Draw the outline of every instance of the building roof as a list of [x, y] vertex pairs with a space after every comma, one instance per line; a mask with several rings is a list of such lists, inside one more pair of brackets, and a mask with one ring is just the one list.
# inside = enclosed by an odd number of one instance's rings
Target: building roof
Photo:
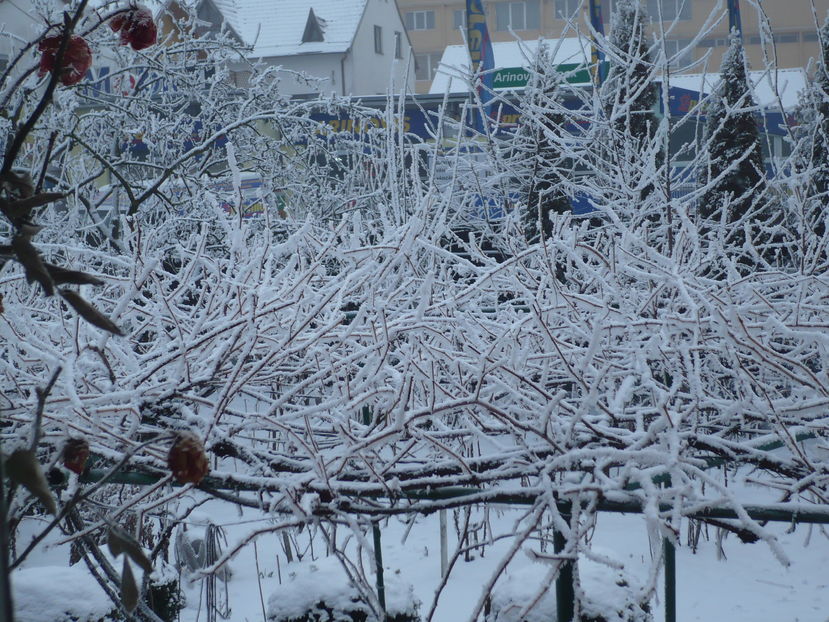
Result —
[[[781, 103], [784, 110], [794, 109], [800, 101], [800, 95], [807, 85], [806, 72], [801, 68], [761, 71], [749, 71], [749, 79], [753, 87], [753, 93], [757, 104], [764, 108], [777, 108]], [[697, 92], [710, 93], [720, 80], [719, 71], [702, 74], [673, 74], [670, 79], [670, 86]], [[778, 93], [781, 99], [778, 103]]]
[[[556, 64], [583, 64], [590, 61], [591, 43], [587, 39], [575, 37], [567, 37], [562, 39], [498, 42], [492, 42], [495, 69], [508, 68], [529, 67], [537, 53], [538, 47], [540, 41], [546, 44]], [[429, 92], [435, 94], [468, 92], [469, 88], [469, 75], [470, 59], [467, 47], [463, 45], [452, 45], [446, 47]]]
[[[799, 102], [801, 91], [805, 88], [807, 80], [805, 71], [800, 68], [771, 71], [749, 71], [749, 77], [754, 89], [754, 95], [758, 105], [765, 108], [777, 108], [781, 102], [784, 110], [793, 109]], [[469, 72], [470, 62], [467, 48], [463, 45], [452, 45], [446, 47], [430, 89], [429, 94], [466, 93], [469, 89]], [[495, 70], [506, 68], [529, 68], [537, 52], [539, 41], [530, 41], [493, 42], [494, 66]], [[541, 40], [554, 55], [553, 60], [556, 64], [577, 64], [589, 63], [591, 48], [591, 40], [575, 37]], [[671, 74], [670, 85], [696, 92], [710, 93], [720, 79], [719, 71], [702, 74]], [[776, 99], [779, 92], [780, 102]]]
[[[243, 43], [253, 48], [252, 57], [258, 58], [316, 53], [339, 53], [347, 51], [351, 46], [366, 8], [367, 0], [202, 0], [212, 2], [222, 15], [230, 28], [239, 36]], [[311, 9], [322, 32], [322, 41], [303, 41]]]

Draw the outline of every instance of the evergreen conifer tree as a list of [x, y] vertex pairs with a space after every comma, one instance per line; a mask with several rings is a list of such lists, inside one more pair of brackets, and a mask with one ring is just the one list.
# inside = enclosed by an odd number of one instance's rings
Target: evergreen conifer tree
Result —
[[571, 201], [562, 188], [561, 179], [566, 163], [556, 136], [561, 136], [567, 120], [558, 100], [561, 77], [553, 64], [549, 51], [542, 45], [534, 63], [531, 80], [525, 90], [521, 106], [521, 124], [512, 141], [510, 157], [511, 173], [515, 178], [525, 210], [522, 216], [526, 240], [532, 243], [552, 235], [552, 223], [550, 217], [552, 213], [562, 214], [571, 211]]
[[826, 231], [827, 204], [829, 206], [829, 16], [820, 31], [821, 56], [816, 69], [815, 79], [806, 95], [808, 109], [806, 123], [809, 135], [809, 160], [808, 165], [811, 185], [810, 200], [810, 209], [806, 225], [818, 238], [822, 238]]
[[[602, 106], [609, 123], [608, 138], [603, 141], [607, 152], [604, 156], [605, 164], [618, 166], [622, 170], [623, 188], [640, 190], [633, 195], [627, 195], [626, 200], [640, 203], [630, 203], [633, 210], [629, 215], [631, 227], [639, 223], [647, 209], [641, 202], [653, 192], [653, 166], [659, 167], [663, 159], [657, 151], [656, 161], [650, 161], [651, 143], [659, 123], [654, 112], [658, 91], [652, 79], [653, 62], [648, 42], [646, 12], [639, 0], [617, 0], [614, 4], [610, 33], [608, 38], [610, 67], [601, 91]], [[652, 222], [658, 220], [658, 216], [652, 212], [648, 218]]]
[[802, 94], [796, 113], [797, 123], [793, 132], [795, 140], [791, 171], [796, 173], [799, 184], [798, 191], [794, 195], [795, 200], [789, 213], [790, 230], [793, 240], [792, 249], [793, 257], [799, 268], [807, 272], [825, 271], [829, 253], [826, 223], [829, 203], [829, 16], [819, 32], [821, 53], [816, 66], [814, 77]]
[[767, 208], [763, 206], [765, 177], [760, 137], [754, 114], [756, 104], [749, 88], [744, 50], [740, 38], [732, 34], [730, 45], [723, 58], [720, 82], [712, 94], [707, 108], [706, 137], [707, 156], [706, 163], [707, 169], [701, 177], [707, 182], [707, 189], [699, 204], [700, 233], [710, 242], [719, 237], [723, 252], [730, 256], [740, 256], [742, 264], [749, 264], [746, 246], [746, 230], [751, 231], [751, 243], [763, 247], [762, 241], [769, 238], [761, 233], [774, 226]]
[[657, 99], [657, 90], [651, 78], [653, 63], [647, 39], [646, 14], [639, 0], [617, 0], [614, 4], [614, 10], [609, 40], [612, 49], [610, 69], [603, 90], [604, 109], [618, 137], [627, 137], [628, 144], [633, 139], [632, 148], [637, 149], [652, 138], [657, 126], [654, 109]]

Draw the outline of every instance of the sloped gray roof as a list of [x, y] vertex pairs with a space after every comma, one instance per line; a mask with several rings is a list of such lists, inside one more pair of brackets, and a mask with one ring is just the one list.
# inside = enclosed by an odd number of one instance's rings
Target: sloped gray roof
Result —
[[[253, 47], [252, 57], [286, 56], [311, 53], [344, 52], [350, 48], [365, 10], [368, 0], [210, 0], [222, 14], [227, 23], [245, 44]], [[301, 42], [308, 18], [309, 12], [312, 8], [323, 31], [323, 41]]]

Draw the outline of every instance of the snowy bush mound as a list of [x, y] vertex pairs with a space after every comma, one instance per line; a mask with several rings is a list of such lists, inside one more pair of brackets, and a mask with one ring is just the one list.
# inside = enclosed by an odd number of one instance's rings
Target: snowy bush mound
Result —
[[122, 619], [115, 606], [83, 564], [69, 567], [51, 566], [21, 569], [13, 573], [15, 617], [16, 622], [108, 622]]
[[[377, 620], [370, 607], [366, 605], [367, 594], [351, 581], [339, 560], [333, 556], [312, 561], [295, 562], [287, 566], [288, 579], [271, 594], [268, 603], [268, 622], [373, 622]], [[386, 576], [385, 592], [387, 620], [391, 622], [416, 622], [420, 619], [418, 613], [420, 605], [414, 595], [412, 587], [396, 575]]]
[[[578, 598], [581, 608], [580, 620], [591, 622], [650, 622], [653, 618], [646, 603], [637, 602], [636, 595], [642, 596], [645, 592], [642, 585], [631, 585], [631, 578], [619, 568], [614, 568], [588, 560], [579, 560], [579, 583]], [[556, 622], [556, 601], [555, 584], [548, 575], [549, 569], [538, 563], [507, 570], [492, 593], [488, 622]]]

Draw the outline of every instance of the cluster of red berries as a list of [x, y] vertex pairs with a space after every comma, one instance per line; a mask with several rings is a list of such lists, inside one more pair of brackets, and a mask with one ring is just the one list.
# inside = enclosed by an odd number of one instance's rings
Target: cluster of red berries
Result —
[[[129, 45], [136, 50], [142, 50], [157, 43], [157, 27], [149, 9], [140, 5], [135, 6], [117, 14], [109, 21], [110, 28], [115, 32], [120, 32], [120, 41], [122, 45]], [[88, 42], [81, 36], [71, 35], [67, 41], [59, 69], [59, 79], [62, 84], [69, 86], [76, 84], [84, 77], [92, 64], [92, 54]], [[64, 39], [64, 35], [52, 35], [41, 40], [37, 49], [42, 53], [39, 64], [39, 73], [41, 77], [54, 71], [59, 50]]]
[[209, 473], [209, 463], [201, 439], [193, 433], [188, 431], [182, 431], [176, 437], [168, 453], [167, 459], [168, 467], [176, 480], [180, 483], [192, 483], [197, 484]]
[[129, 45], [135, 50], [142, 50], [151, 46], [157, 42], [157, 28], [150, 10], [142, 6], [136, 6], [135, 8], [117, 15], [110, 20], [109, 25], [113, 32], [120, 32], [120, 41], [122, 45]]
[[[188, 483], [199, 484], [209, 471], [209, 462], [201, 439], [195, 434], [189, 431], [181, 431], [177, 435], [168, 453], [167, 460], [168, 467], [176, 481], [183, 484]], [[64, 467], [78, 474], [83, 474], [90, 454], [90, 448], [87, 440], [76, 438], [70, 438], [65, 443], [62, 454], [62, 460]]]

